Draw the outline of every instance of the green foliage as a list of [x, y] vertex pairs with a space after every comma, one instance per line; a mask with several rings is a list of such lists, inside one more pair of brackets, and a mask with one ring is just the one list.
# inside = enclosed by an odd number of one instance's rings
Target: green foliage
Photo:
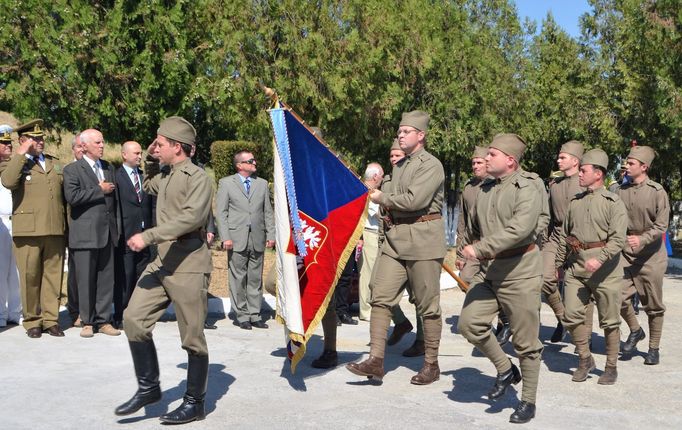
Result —
[[216, 182], [222, 178], [236, 173], [234, 162], [234, 155], [241, 151], [248, 151], [252, 153], [257, 161], [258, 175], [269, 181], [272, 179], [272, 163], [267, 157], [268, 152], [264, 145], [259, 145], [253, 142], [241, 141], [216, 141], [211, 144], [211, 165], [213, 169]]

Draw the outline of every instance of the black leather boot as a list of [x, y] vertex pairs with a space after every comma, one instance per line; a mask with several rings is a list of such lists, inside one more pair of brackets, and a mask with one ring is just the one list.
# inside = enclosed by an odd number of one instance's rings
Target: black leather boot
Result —
[[312, 361], [311, 366], [314, 368], [323, 369], [327, 369], [335, 367], [338, 365], [338, 356], [337, 351], [333, 350], [335, 351], [325, 349], [320, 357]]
[[640, 327], [638, 331], [633, 331], [629, 334], [627, 339], [623, 345], [621, 351], [625, 354], [632, 354], [636, 348], [637, 343], [642, 340], [645, 339], [646, 335], [643, 329]]
[[160, 417], [161, 422], [165, 424], [182, 424], [205, 419], [205, 415], [204, 403], [207, 386], [208, 372], [209, 363], [208, 356], [190, 355], [188, 357], [187, 388], [181, 405], [175, 410], [165, 414]]
[[561, 321], [558, 321], [555, 329], [550, 339], [551, 344], [552, 343], [557, 343], [562, 341], [564, 334], [564, 329], [563, 325]]
[[144, 406], [158, 402], [162, 396], [159, 384], [159, 369], [156, 349], [153, 340], [142, 342], [129, 342], [131, 352], [136, 376], [138, 383], [138, 389], [132, 398], [115, 409], [115, 414], [121, 416], [132, 414], [136, 412]]
[[648, 352], [645, 358], [644, 364], [647, 365], [655, 365], [659, 364], [660, 360], [660, 356], [659, 349], [657, 348], [649, 348]]
[[512, 334], [510, 324], [508, 323], [504, 323], [498, 327], [496, 334], [496, 338], [500, 346], [504, 345], [509, 341]]
[[521, 401], [517, 406], [514, 412], [510, 417], [509, 422], [514, 423], [526, 423], [535, 417], [536, 405], [525, 401]]
[[508, 387], [513, 384], [518, 384], [522, 378], [519, 369], [512, 363], [511, 369], [504, 373], [498, 374], [496, 379], [495, 384], [491, 390], [488, 394], [488, 398], [491, 400], [495, 400], [501, 397], [505, 392]]

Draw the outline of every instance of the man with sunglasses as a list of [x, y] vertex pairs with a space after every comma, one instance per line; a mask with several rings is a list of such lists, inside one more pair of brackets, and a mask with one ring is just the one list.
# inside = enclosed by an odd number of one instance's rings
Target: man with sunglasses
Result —
[[244, 150], [236, 153], [233, 160], [237, 173], [219, 180], [216, 207], [217, 212], [216, 219], [223, 247], [228, 252], [229, 286], [231, 305], [237, 323], [243, 330], [250, 330], [254, 327], [264, 329], [268, 328], [261, 316], [263, 259], [265, 247], [272, 248], [274, 244], [274, 218], [267, 181], [256, 176], [257, 162], [252, 153]]

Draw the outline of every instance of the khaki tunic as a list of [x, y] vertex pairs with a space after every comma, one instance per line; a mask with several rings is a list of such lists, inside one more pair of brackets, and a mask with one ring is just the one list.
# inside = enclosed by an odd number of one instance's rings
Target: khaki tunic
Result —
[[[565, 308], [564, 323], [570, 330], [585, 322], [585, 312], [590, 296], [594, 296], [599, 315], [600, 327], [604, 329], [618, 327], [620, 323], [620, 311], [622, 280], [622, 265], [620, 255], [626, 241], [627, 215], [622, 201], [617, 195], [603, 188], [591, 192], [586, 191], [575, 196], [572, 200], [560, 235], [555, 267], [565, 266], [566, 272], [564, 302]], [[578, 239], [581, 243], [606, 242], [606, 246], [587, 249], [581, 249], [576, 253], [568, 250], [566, 239], [569, 235]], [[593, 274], [585, 269], [585, 262], [594, 257], [603, 265]]]
[[640, 245], [639, 249], [633, 249], [627, 245], [623, 250], [625, 270], [625, 299], [630, 297], [637, 291], [644, 309], [648, 315], [662, 315], [666, 310], [662, 298], [662, 290], [663, 278], [667, 268], [668, 258], [663, 236], [667, 232], [670, 210], [668, 195], [661, 185], [648, 179], [640, 184], [628, 184], [615, 187], [615, 192], [622, 199], [628, 214], [627, 235], [639, 235]]
[[[466, 183], [460, 196], [456, 246], [458, 258], [462, 258], [461, 253], [462, 245], [467, 229], [471, 230], [471, 223], [475, 216], [476, 200], [480, 190], [483, 180], [473, 177]], [[470, 283], [474, 275], [479, 271], [480, 267], [479, 262], [475, 260], [466, 260], [464, 266], [460, 271], [460, 276], [465, 282]]]
[[542, 291], [544, 295], [549, 295], [557, 291], [558, 286], [555, 263], [557, 250], [559, 246], [559, 240], [570, 202], [577, 194], [586, 190], [582, 187], [580, 187], [578, 173], [568, 177], [560, 177], [551, 181], [549, 187], [549, 202], [551, 210], [551, 220], [548, 237], [543, 243], [542, 251], [543, 261], [543, 286]]
[[172, 166], [169, 173], [155, 174], [151, 171], [158, 171], [157, 163], [147, 162], [148, 172], [143, 182], [143, 188], [148, 194], [157, 195], [156, 226], [143, 232], [142, 237], [147, 245], [158, 244], [158, 255], [142, 274], [124, 313], [124, 328], [130, 341], [151, 341], [153, 327], [171, 301], [175, 307], [183, 348], [192, 354], [209, 355], [203, 331], [203, 326], [207, 313], [207, 298], [208, 280], [212, 267], [210, 251], [207, 246], [203, 228], [207, 223], [213, 195], [213, 189], [211, 181], [204, 171], [188, 159]]
[[23, 155], [15, 155], [11, 159], [0, 164], [1, 181], [4, 186], [12, 191], [13, 209], [12, 217], [14, 250], [19, 272], [24, 319], [23, 324], [27, 330], [36, 327], [49, 328], [57, 324], [65, 248], [64, 235], [66, 221], [65, 214], [65, 203], [62, 191], [63, 179], [63, 166], [56, 158], [44, 153], [45, 169]]
[[[446, 252], [444, 222], [441, 218], [434, 220], [394, 225], [389, 228], [384, 228], [384, 238], [376, 265], [371, 303], [373, 307], [378, 306], [390, 309], [399, 302], [406, 282], [409, 281], [419, 313], [426, 318], [440, 318], [440, 267]], [[378, 202], [386, 210], [393, 221], [399, 223], [401, 219], [414, 218], [429, 214], [441, 214], [444, 197], [444, 170], [439, 160], [425, 150], [421, 149], [397, 162], [393, 170], [392, 179]]]

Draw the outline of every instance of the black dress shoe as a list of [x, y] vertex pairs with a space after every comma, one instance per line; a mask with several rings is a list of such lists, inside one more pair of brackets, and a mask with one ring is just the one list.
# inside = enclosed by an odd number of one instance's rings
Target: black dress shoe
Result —
[[267, 329], [269, 326], [261, 320], [253, 322], [251, 322], [251, 326], [256, 328], [263, 329]]
[[314, 360], [311, 364], [312, 368], [324, 369], [335, 368], [338, 364], [338, 356], [337, 351], [328, 350], [324, 350], [321, 356]]
[[56, 337], [64, 337], [64, 333], [59, 326], [60, 325], [54, 325], [50, 327], [45, 331], [50, 335]]
[[29, 338], [39, 338], [42, 336], [42, 332], [41, 328], [37, 327], [33, 327], [33, 328], [28, 329], [26, 333]]
[[645, 339], [646, 335], [643, 329], [640, 326], [639, 330], [631, 332], [622, 347], [622, 353], [629, 354], [633, 353], [636, 348], [637, 343], [642, 340]]
[[519, 369], [512, 363], [511, 369], [504, 373], [497, 375], [495, 383], [488, 395], [489, 400], [495, 400], [501, 397], [506, 391], [509, 386], [513, 384], [517, 384], [522, 380], [521, 375]]
[[412, 331], [413, 327], [409, 320], [407, 319], [402, 322], [395, 325], [392, 332], [387, 341], [387, 345], [390, 346], [397, 344], [402, 338], [406, 334]]
[[644, 364], [647, 365], [655, 365], [659, 364], [660, 361], [659, 350], [658, 348], [649, 348], [648, 352], [645, 358]]
[[560, 342], [563, 338], [564, 333], [564, 329], [563, 324], [559, 321], [550, 339], [551, 344], [552, 343], [556, 343]]
[[252, 324], [248, 321], [243, 321], [245, 322], [240, 322], [239, 325], [240, 328], [246, 330], [251, 330], [252, 328]]
[[525, 401], [521, 401], [517, 406], [514, 412], [510, 417], [509, 422], [512, 423], [526, 423], [535, 417], [536, 405]]
[[354, 319], [348, 314], [341, 314], [340, 316], [339, 314], [339, 319], [343, 324], [352, 325], [357, 325], [358, 323], [358, 321]]
[[501, 346], [505, 345], [509, 341], [512, 334], [510, 324], [502, 324], [498, 329], [496, 334], [496, 338], [498, 342], [499, 345]]
[[205, 322], [204, 325], [204, 329], [214, 330], [218, 328], [217, 325], [211, 324], [207, 322]]

